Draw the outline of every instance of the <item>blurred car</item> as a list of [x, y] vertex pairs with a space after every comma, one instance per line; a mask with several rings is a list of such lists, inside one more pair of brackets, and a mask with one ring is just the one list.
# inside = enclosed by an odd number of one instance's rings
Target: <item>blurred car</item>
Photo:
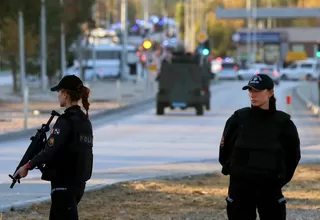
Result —
[[214, 59], [216, 60], [211, 61], [211, 72], [215, 78], [216, 75], [218, 78], [219, 79], [237, 79], [238, 74], [237, 73], [239, 66], [232, 58], [228, 58], [223, 59], [219, 57], [220, 58]]
[[238, 70], [237, 73], [237, 78], [240, 80], [246, 80], [250, 79], [253, 75], [260, 71], [261, 68], [266, 68], [267, 66], [266, 64], [260, 63], [254, 63], [248, 66]]
[[313, 80], [318, 79], [320, 72], [320, 65], [318, 61], [316, 60], [304, 60], [302, 61], [298, 61], [294, 63], [293, 63], [286, 68], [283, 68], [280, 72], [281, 78], [284, 80]]
[[275, 84], [278, 85], [279, 85], [281, 77], [280, 76], [279, 72], [276, 67], [272, 66], [266, 66], [268, 67], [261, 68], [256, 72], [254, 73], [257, 74], [263, 74], [267, 75], [271, 78], [272, 78]]
[[219, 79], [232, 79], [236, 80], [238, 75], [237, 73], [238, 69], [238, 65], [235, 63], [223, 63], [222, 62], [221, 67], [217, 73]]

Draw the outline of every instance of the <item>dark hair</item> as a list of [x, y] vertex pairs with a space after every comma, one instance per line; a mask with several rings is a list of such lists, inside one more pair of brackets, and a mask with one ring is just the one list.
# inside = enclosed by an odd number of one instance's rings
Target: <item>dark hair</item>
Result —
[[274, 95], [272, 95], [269, 99], [269, 110], [272, 111], [276, 111], [276, 99]]
[[81, 98], [83, 107], [86, 111], [86, 119], [89, 119], [89, 115], [88, 113], [90, 104], [88, 100], [90, 92], [90, 89], [85, 86], [81, 84], [78, 87], [77, 91], [73, 91], [67, 90], [65, 91], [69, 94], [71, 102], [72, 101], [79, 101]]

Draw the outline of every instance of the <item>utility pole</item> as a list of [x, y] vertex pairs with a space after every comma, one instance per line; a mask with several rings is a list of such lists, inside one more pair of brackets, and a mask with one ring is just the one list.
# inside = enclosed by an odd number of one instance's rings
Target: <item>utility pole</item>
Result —
[[[65, 32], [64, 19], [64, 15], [62, 15], [61, 26], [61, 75], [64, 76], [66, 75], [66, 56], [65, 39]], [[60, 0], [61, 12], [64, 12], [64, 0]]]
[[42, 90], [45, 91], [47, 87], [46, 85], [46, 81], [47, 69], [47, 58], [46, 49], [46, 8], [45, 10], [46, 5], [45, 0], [41, 0], [41, 60], [42, 58], [41, 67], [41, 80]]
[[25, 58], [24, 41], [24, 29], [23, 12], [21, 11], [19, 11], [19, 42], [20, 60], [20, 91], [22, 95], [24, 94], [25, 86], [26, 86], [26, 82], [25, 77], [26, 79], [25, 66]]
[[184, 0], [184, 43], [185, 47], [189, 52], [190, 48], [190, 15], [189, 11], [190, 13], [189, 7], [190, 9], [189, 0]]
[[251, 0], [246, 0], [247, 17], [247, 63], [250, 64], [251, 64], [251, 41], [252, 43], [251, 36], [252, 21], [251, 16], [252, 18], [251, 13]]
[[[269, 17], [267, 21], [267, 28], [270, 29], [272, 28], [272, 19]], [[270, 0], [268, 0], [267, 6], [268, 8], [272, 8], [272, 1]]]
[[127, 42], [128, 38], [127, 33], [127, 14], [128, 0], [121, 0], [121, 28], [123, 48], [122, 54], [121, 67], [121, 74], [122, 78], [124, 76], [127, 65]]
[[148, 37], [149, 33], [149, 0], [145, 0], [143, 1], [144, 17], [144, 22], [145, 20], [144, 27], [145, 31], [147, 31], [146, 37]]
[[[162, 0], [162, 13], [163, 17], [168, 17], [167, 6], [167, 0]], [[169, 30], [169, 23], [167, 22], [164, 27], [165, 33], [168, 34]]]
[[110, 25], [110, 14], [111, 10], [109, 8], [108, 0], [105, 0], [105, 9], [106, 17], [105, 28], [108, 29]]
[[195, 50], [195, 23], [196, 25], [195, 21], [196, 17], [195, 19], [195, 7], [196, 5], [195, 0], [191, 0], [191, 23], [190, 21], [191, 25], [191, 51], [194, 52]]
[[96, 6], [96, 18], [95, 16], [96, 20], [95, 21], [98, 27], [100, 27], [101, 22], [100, 18], [101, 20], [100, 7], [100, 1], [98, 0], [96, 0], [96, 4], [95, 2]]
[[167, 0], [162, 0], [162, 14], [165, 18], [166, 17], [168, 16], [167, 9]]
[[252, 21], [253, 25], [253, 60], [251, 60], [255, 63], [256, 62], [257, 46], [257, 0], [253, 0], [253, 7], [252, 12], [253, 16], [251, 17], [253, 17]]

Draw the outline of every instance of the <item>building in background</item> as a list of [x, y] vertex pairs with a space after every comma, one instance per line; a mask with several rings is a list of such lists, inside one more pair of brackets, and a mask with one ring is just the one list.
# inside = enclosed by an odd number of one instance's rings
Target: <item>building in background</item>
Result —
[[[288, 52], [305, 52], [306, 56], [310, 58], [316, 57], [317, 52], [320, 51], [320, 28], [316, 27], [293, 27], [291, 28], [276, 28], [260, 30], [256, 32], [251, 32], [251, 48], [255, 43], [257, 48], [255, 56], [257, 62], [275, 63], [280, 60], [285, 61], [287, 57]], [[236, 44], [237, 52], [237, 56], [241, 59], [246, 59], [248, 55], [247, 52], [247, 38], [249, 34], [247, 29], [240, 29], [232, 35], [232, 41]]]

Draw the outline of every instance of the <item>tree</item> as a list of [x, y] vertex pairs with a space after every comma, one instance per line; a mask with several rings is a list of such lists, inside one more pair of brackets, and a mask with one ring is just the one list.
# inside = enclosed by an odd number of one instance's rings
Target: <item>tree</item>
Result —
[[[196, 18], [197, 23], [196, 24], [196, 33], [200, 33], [200, 27], [202, 22], [207, 22], [208, 32], [208, 36], [211, 43], [212, 48], [209, 48], [216, 54], [222, 55], [225, 54], [229, 54], [231, 53], [230, 49], [232, 49], [232, 33], [237, 29], [243, 26], [244, 22], [243, 20], [235, 20], [231, 21], [225, 20], [217, 20], [215, 16], [215, 8], [218, 7], [231, 8], [235, 8], [244, 7], [246, 1], [242, 0], [234, 1], [220, 0], [212, 1], [208, 0], [202, 2], [204, 5], [204, 12], [200, 13], [200, 17]], [[176, 13], [175, 17], [178, 24], [179, 23], [180, 30], [184, 32], [184, 11], [183, 2], [177, 2], [176, 5]], [[207, 17], [207, 21], [203, 18]], [[182, 40], [183, 36], [180, 37]]]
[[[18, 69], [20, 65], [19, 62], [19, 27], [17, 21], [11, 18], [3, 19], [2, 36], [1, 45], [3, 49], [3, 54], [9, 61], [12, 73], [13, 79], [13, 92], [19, 92], [18, 73]], [[25, 53], [26, 57], [34, 58], [37, 54], [37, 48], [39, 40], [38, 36], [35, 33], [35, 27], [30, 27], [24, 29], [25, 31], [24, 39], [25, 47]]]
[[[0, 15], [0, 30], [2, 34], [1, 46], [4, 53], [10, 61], [14, 82], [13, 90], [18, 91], [18, 81], [17, 72], [19, 66], [18, 61], [19, 44], [18, 25], [18, 11], [20, 10], [24, 12], [25, 48], [27, 59], [32, 58], [35, 60], [39, 60], [40, 54], [40, 22], [41, 0], [30, 0], [26, 1], [14, 0], [1, 0]], [[47, 20], [47, 72], [49, 79], [53, 78], [60, 67], [60, 23], [62, 20], [65, 22], [66, 46], [68, 49], [78, 36], [83, 36], [83, 33], [81, 29], [82, 24], [88, 21], [91, 16], [91, 10], [94, 0], [64, 0], [65, 4], [63, 8], [60, 7], [60, 2], [47, 0], [46, 2]], [[28, 71], [32, 69], [32, 65], [27, 64]]]
[[37, 12], [40, 7], [37, 0], [24, 1], [22, 2], [18, 0], [2, 0], [0, 10], [0, 22], [1, 42], [0, 42], [3, 54], [1, 55], [9, 60], [10, 65], [14, 83], [13, 84], [13, 92], [19, 92], [19, 83], [18, 79], [19, 71], [18, 73], [19, 63], [19, 39], [18, 16], [18, 12], [22, 10], [24, 17], [24, 36], [26, 60], [27, 62], [30, 60], [29, 58], [37, 56], [37, 51], [36, 49], [38, 45], [39, 39], [37, 35], [38, 25], [39, 22], [34, 21], [38, 19]]
[[176, 4], [176, 8], [175, 17], [176, 21], [179, 26], [179, 35], [180, 39], [184, 39], [184, 33], [185, 29], [184, 24], [184, 4], [183, 2], [179, 2]]

